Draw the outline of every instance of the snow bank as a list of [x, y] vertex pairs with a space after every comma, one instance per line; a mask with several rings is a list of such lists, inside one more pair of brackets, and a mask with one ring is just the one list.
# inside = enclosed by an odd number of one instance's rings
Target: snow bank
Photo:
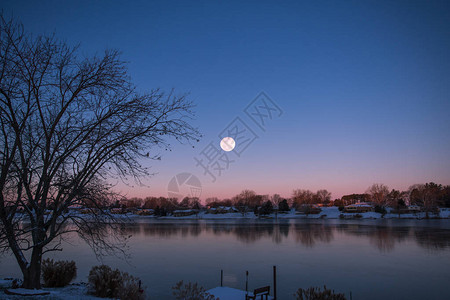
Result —
[[[166, 216], [157, 218], [153, 216], [136, 216], [141, 219], [168, 220], [231, 220], [246, 220], [269, 219], [342, 219], [399, 219], [398, 214], [394, 213], [388, 213], [383, 216], [382, 214], [374, 212], [356, 213], [346, 213], [342, 211], [339, 211], [338, 207], [322, 207], [320, 214], [312, 214], [306, 215], [292, 210], [286, 213], [271, 214], [264, 216], [258, 216], [251, 212], [247, 212], [246, 214], [238, 213], [228, 213], [218, 214], [203, 212], [199, 212], [198, 214], [186, 216]], [[427, 215], [423, 212], [417, 213], [401, 214], [400, 219], [424, 219]], [[446, 208], [441, 208], [439, 218], [450, 218], [450, 209]], [[435, 217], [432, 213], [429, 218]]]
[[[138, 215], [131, 213], [114, 215], [116, 218], [132, 220], [138, 219], [141, 220], [195, 220], [199, 219], [208, 220], [217, 220], [240, 219], [244, 220], [249, 219], [301, 219], [337, 219], [341, 218], [346, 219], [382, 219], [398, 219], [398, 214], [389, 212], [383, 216], [382, 214], [374, 212], [356, 213], [357, 212], [346, 213], [342, 211], [339, 211], [338, 207], [322, 207], [320, 214], [311, 214], [307, 215], [299, 213], [294, 210], [284, 213], [272, 214], [264, 216], [257, 216], [251, 211], [244, 214], [239, 212], [217, 213], [218, 214], [202, 211], [198, 213], [186, 216], [171, 216], [157, 217], [153, 215]], [[423, 212], [402, 214], [400, 216], [401, 219], [424, 219], [427, 215]], [[450, 219], [450, 208], [441, 208], [440, 211], [439, 218]], [[430, 214], [430, 218], [436, 218], [435, 214]], [[83, 215], [83, 217], [89, 218], [89, 215]]]
[[49, 295], [50, 293], [49, 291], [43, 290], [19, 288], [14, 289], [10, 288], [12, 289], [7, 289], [5, 290], [5, 294], [11, 295], [26, 296], [38, 296]]
[[13, 279], [0, 279], [0, 289], [10, 288], [12, 285]]
[[[87, 287], [85, 283], [74, 283], [62, 288], [43, 288], [40, 290], [33, 290], [20, 288], [18, 289], [8, 289], [12, 292], [18, 293], [21, 295], [9, 295], [0, 290], [0, 299], [11, 300], [16, 300], [23, 299], [26, 295], [28, 299], [41, 299], [64, 300], [76, 300], [81, 299], [92, 300], [109, 299], [107, 298], [101, 298], [93, 296], [87, 294]], [[38, 292], [42, 292], [47, 293], [46, 295], [29, 297], [37, 293]], [[0, 283], [6, 281], [8, 280], [0, 280]]]

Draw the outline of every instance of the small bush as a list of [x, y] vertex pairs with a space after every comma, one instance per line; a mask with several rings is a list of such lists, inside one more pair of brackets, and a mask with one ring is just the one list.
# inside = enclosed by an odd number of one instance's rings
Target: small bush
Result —
[[108, 266], [104, 265], [95, 266], [90, 270], [88, 278], [89, 293], [93, 294], [95, 296], [105, 298], [112, 298], [136, 300], [144, 299], [145, 297], [142, 290], [140, 288], [140, 280], [137, 278], [132, 276], [125, 272], [122, 272], [117, 269], [113, 270]]
[[174, 297], [175, 295], [175, 299], [180, 300], [219, 300], [218, 298], [216, 299], [214, 296], [207, 293], [205, 289], [196, 283], [193, 284], [189, 282], [188, 284], [183, 285], [183, 281], [179, 281], [173, 288], [172, 286], [173, 292]]
[[76, 277], [77, 273], [77, 269], [74, 261], [58, 261], [54, 262], [53, 259], [46, 259], [42, 261], [41, 272], [45, 287], [62, 287], [66, 286]]
[[323, 291], [318, 287], [311, 287], [307, 289], [305, 289], [299, 288], [295, 294], [293, 295], [296, 296], [296, 300], [346, 300], [346, 298], [344, 294], [340, 293], [335, 293], [334, 290], [327, 289], [325, 285]]
[[118, 298], [123, 299], [130, 299], [132, 300], [137, 299], [135, 300], [145, 299], [143, 292], [145, 292], [141, 289], [140, 285], [140, 281], [137, 277], [132, 276], [125, 272], [122, 272], [122, 280], [121, 289], [120, 289], [118, 294]]

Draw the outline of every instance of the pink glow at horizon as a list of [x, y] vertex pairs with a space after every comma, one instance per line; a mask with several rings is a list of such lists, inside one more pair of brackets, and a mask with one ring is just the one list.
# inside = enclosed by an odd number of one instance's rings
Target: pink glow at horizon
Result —
[[[410, 182], [394, 181], [390, 183], [386, 181], [370, 181], [354, 183], [339, 183], [319, 185], [315, 184], [307, 185], [296, 185], [292, 182], [280, 184], [274, 184], [269, 185], [262, 183], [242, 184], [241, 182], [223, 183], [224, 184], [216, 183], [207, 183], [202, 186], [202, 192], [200, 199], [204, 202], [207, 198], [216, 197], [219, 199], [229, 199], [238, 194], [243, 190], [247, 189], [255, 191], [257, 194], [266, 195], [280, 194], [284, 198], [290, 198], [294, 189], [308, 189], [314, 192], [320, 189], [325, 189], [332, 193], [331, 198], [332, 200], [340, 198], [344, 195], [365, 193], [369, 186], [375, 183], [382, 183], [386, 185], [391, 189], [396, 189], [402, 191], [407, 190], [409, 186], [419, 183], [434, 182], [448, 186], [450, 182], [444, 182], [437, 180], [430, 179], [419, 182], [412, 181]], [[143, 198], [150, 197], [168, 197], [167, 188], [167, 183], [149, 188], [139, 187], [130, 188], [120, 187], [116, 188], [130, 198], [133, 197]]]
[[[202, 188], [201, 201], [214, 196], [220, 199], [231, 198], [246, 189], [252, 190], [261, 195], [267, 195], [279, 194], [284, 198], [290, 198], [294, 189], [308, 189], [314, 192], [321, 189], [325, 189], [329, 191], [333, 200], [348, 194], [363, 193], [374, 183], [384, 183], [388, 188], [403, 191], [414, 184], [432, 182], [444, 185], [450, 185], [450, 168], [447, 168], [448, 160], [443, 160], [437, 156], [427, 156], [420, 152], [420, 147], [407, 149], [403, 146], [397, 146], [386, 151], [382, 148], [378, 149], [373, 147], [350, 149], [340, 148], [318, 143], [305, 145], [297, 140], [290, 140], [282, 142], [287, 146], [280, 148], [273, 141], [278, 141], [283, 138], [276, 130], [268, 132], [253, 145], [243, 156], [236, 160], [235, 164], [214, 182], [207, 176], [203, 174], [201, 169], [196, 168], [193, 158], [198, 150], [182, 146], [178, 147], [164, 157], [161, 161], [148, 163], [157, 174], [143, 182], [148, 186], [138, 187], [129, 187], [119, 184], [116, 189], [126, 194], [127, 197], [136, 197], [143, 198], [151, 196], [160, 197], [168, 197], [167, 186], [172, 177], [183, 172], [191, 173], [198, 177], [201, 182]], [[313, 142], [316, 137], [309, 137]], [[436, 148], [440, 153], [443, 149]], [[209, 139], [205, 137], [205, 144]]]

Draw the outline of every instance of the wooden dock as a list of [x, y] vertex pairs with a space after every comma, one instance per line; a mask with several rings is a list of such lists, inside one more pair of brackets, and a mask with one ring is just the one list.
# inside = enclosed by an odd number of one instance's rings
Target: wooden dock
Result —
[[246, 295], [251, 296], [255, 293], [258, 299], [261, 297], [261, 299], [273, 300], [277, 300], [277, 285], [276, 266], [273, 266], [273, 298], [270, 294], [271, 290], [270, 286], [266, 286], [257, 288], [251, 291], [248, 291], [248, 281], [249, 273], [250, 272], [246, 271], [246, 276], [245, 291], [229, 287], [223, 287], [223, 270], [221, 270], [220, 277], [220, 286], [209, 290], [207, 292], [212, 295], [221, 300], [246, 300]]
[[[228, 287], [217, 287], [206, 291], [210, 294], [221, 300], [245, 300], [246, 298], [246, 291]], [[269, 295], [268, 299], [273, 300], [274, 298], [270, 296]], [[253, 293], [249, 292], [249, 296]]]

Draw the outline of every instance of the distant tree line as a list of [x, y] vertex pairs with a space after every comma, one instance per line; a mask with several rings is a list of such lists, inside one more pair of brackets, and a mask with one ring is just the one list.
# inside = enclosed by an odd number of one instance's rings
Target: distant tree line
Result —
[[136, 207], [155, 210], [155, 214], [159, 214], [164, 215], [178, 209], [200, 209], [206, 206], [207, 208], [230, 207], [236, 207], [241, 213], [254, 212], [257, 214], [270, 214], [276, 209], [281, 212], [299, 208], [306, 205], [333, 206], [339, 207], [357, 203], [371, 203], [377, 207], [383, 208], [388, 206], [399, 210], [409, 205], [415, 205], [419, 206], [427, 213], [431, 212], [437, 207], [450, 207], [450, 185], [445, 186], [431, 182], [429, 183], [412, 185], [406, 191], [401, 191], [394, 189], [390, 190], [386, 185], [377, 183], [372, 185], [362, 194], [351, 194], [345, 195], [338, 199], [331, 200], [331, 193], [325, 189], [321, 189], [315, 192], [307, 189], [294, 189], [290, 198], [283, 198], [279, 194], [269, 195], [261, 195], [252, 190], [244, 190], [238, 194], [231, 198], [221, 199], [214, 197], [207, 198], [203, 205], [198, 197], [186, 197], [182, 199], [161, 197], [133, 198], [119, 200], [109, 206], [114, 207], [131, 208]]

